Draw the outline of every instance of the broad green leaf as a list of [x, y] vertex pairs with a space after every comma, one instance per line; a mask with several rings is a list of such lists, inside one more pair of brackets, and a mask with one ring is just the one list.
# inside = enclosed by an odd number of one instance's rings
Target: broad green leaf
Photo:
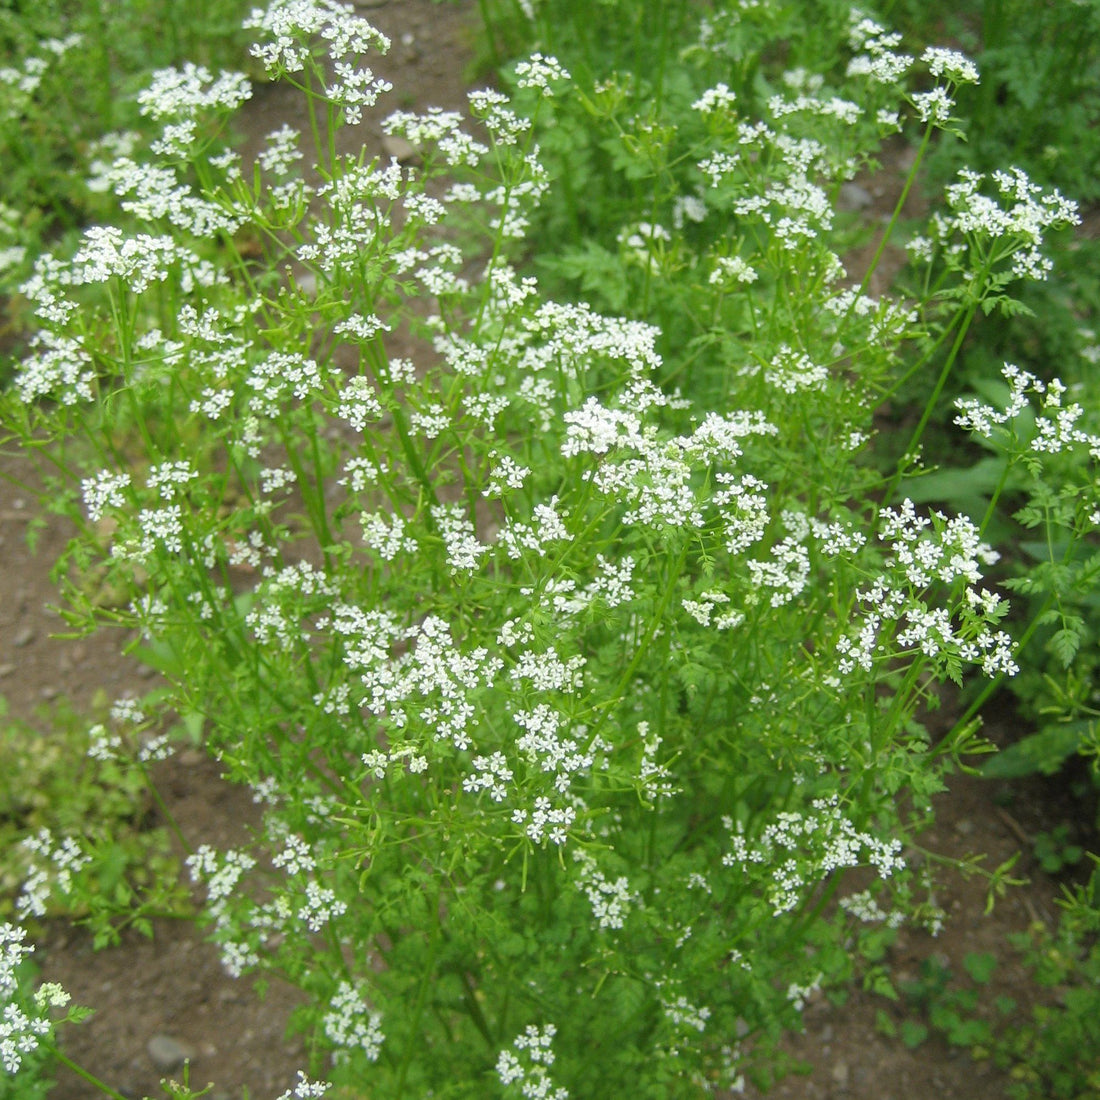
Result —
[[1028, 736], [987, 760], [981, 768], [981, 774], [988, 778], [1011, 779], [1037, 774], [1051, 775], [1056, 773], [1067, 760], [1076, 753], [1085, 736], [1089, 733], [1094, 723], [1087, 720], [1045, 727], [1037, 733]]

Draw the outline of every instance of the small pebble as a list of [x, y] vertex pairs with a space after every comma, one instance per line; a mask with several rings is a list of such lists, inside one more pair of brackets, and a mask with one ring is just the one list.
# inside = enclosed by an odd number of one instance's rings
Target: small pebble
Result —
[[396, 158], [399, 164], [409, 164], [415, 162], [419, 156], [417, 149], [410, 141], [398, 136], [385, 135], [382, 140], [383, 151], [387, 157]]
[[22, 648], [29, 644], [35, 638], [35, 630], [30, 624], [26, 624], [15, 633], [12, 640], [12, 645], [16, 648]]
[[858, 184], [851, 182], [847, 182], [841, 185], [837, 203], [838, 208], [843, 211], [857, 212], [873, 204], [873, 197], [865, 188]]
[[158, 1035], [149, 1040], [146, 1048], [151, 1060], [158, 1071], [164, 1073], [170, 1073], [182, 1067], [185, 1062], [193, 1058], [193, 1051], [184, 1043], [172, 1037], [165, 1035]]

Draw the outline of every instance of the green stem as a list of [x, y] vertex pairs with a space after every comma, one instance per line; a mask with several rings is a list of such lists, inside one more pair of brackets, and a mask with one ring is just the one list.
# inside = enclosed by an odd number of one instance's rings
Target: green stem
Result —
[[463, 1001], [474, 1025], [485, 1040], [490, 1050], [495, 1052], [496, 1044], [486, 1019], [476, 998], [476, 993], [468, 974], [464, 971], [460, 971], [460, 977], [463, 988]]
[[957, 314], [955, 318], [947, 325], [923, 355], [907, 370], [897, 380], [890, 388], [881, 394], [879, 400], [883, 403], [891, 399], [906, 382], [929, 361], [951, 333], [956, 321], [961, 314]]
[[58, 1061], [78, 1076], [114, 1100], [129, 1100], [123, 1094], [112, 1088], [66, 1056], [58, 1047], [54, 1046], [52, 1050]]
[[[633, 657], [620, 678], [613, 692], [608, 697], [612, 705], [622, 700], [638, 667], [646, 656], [650, 654], [650, 645], [660, 624], [664, 621], [664, 616], [673, 594], [687, 556], [689, 544], [686, 542], [669, 574], [669, 579], [660, 601], [642, 636], [639, 640]], [[587, 744], [592, 745], [611, 712], [610, 704], [602, 712], [588, 735]]]
[[865, 294], [871, 279], [890, 240], [916, 178], [918, 171], [928, 147], [933, 130], [933, 125], [930, 121], [926, 128], [912, 166], [906, 179], [903, 189], [861, 284], [859, 294]]
[[429, 500], [434, 504], [439, 503], [435, 487], [425, 468], [417, 450], [413, 445], [403, 411], [400, 405], [395, 404], [391, 411], [395, 428], [397, 432], [402, 451], [417, 481], [421, 486]]
[[1012, 466], [1011, 458], [1006, 457], [1005, 465], [988, 505], [979, 527], [979, 535], [984, 536], [985, 531], [993, 516], [998, 502], [1007, 483]]
[[904, 452], [899, 460], [897, 469], [887, 486], [882, 503], [883, 508], [892, 502], [896, 490], [905, 472], [907, 457], [914, 454], [938, 402], [953, 367], [978, 306], [978, 301], [974, 300], [968, 307], [962, 319], [954, 341], [936, 383], [932, 393], [927, 401], [920, 420]]
[[485, 39], [489, 49], [490, 60], [493, 70], [499, 70], [501, 66], [501, 59], [492, 25], [492, 16], [489, 10], [487, 0], [478, 0], [478, 6], [481, 18], [485, 31]]
[[148, 789], [170, 829], [177, 839], [184, 851], [189, 853], [193, 852], [193, 848], [184, 835], [175, 817], [171, 812], [153, 781], [145, 762], [141, 761], [139, 766]]
[[[422, 1017], [429, 987], [436, 981], [435, 965], [441, 933], [439, 927], [430, 942], [428, 957], [417, 993], [417, 998], [410, 1017], [409, 1038], [398, 1074], [395, 1092], [396, 1100], [402, 1100], [409, 1068], [413, 1057], [421, 1048], [415, 1040], [416, 1032]], [[436, 918], [438, 923], [438, 906], [440, 898], [437, 893], [436, 904]]]

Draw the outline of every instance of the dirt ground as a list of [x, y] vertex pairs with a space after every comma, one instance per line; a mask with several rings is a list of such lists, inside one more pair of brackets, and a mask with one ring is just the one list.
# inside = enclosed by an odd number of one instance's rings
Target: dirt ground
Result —
[[[158, 1096], [161, 1075], [149, 1050], [152, 1039], [173, 1039], [192, 1053], [192, 1084], [214, 1083], [213, 1098], [267, 1100], [289, 1088], [305, 1063], [302, 1039], [285, 1035], [296, 991], [272, 986], [261, 1000], [248, 982], [230, 979], [200, 932], [187, 922], [160, 922], [152, 940], [128, 934], [120, 947], [94, 952], [87, 935], [60, 922], [46, 925], [36, 956], [44, 979], [61, 982], [77, 1002], [97, 1009], [91, 1021], [69, 1031], [64, 1044], [71, 1057], [128, 1097]], [[25, 540], [35, 501], [26, 490], [0, 476], [0, 691], [15, 716], [30, 719], [41, 704], [63, 693], [79, 712], [102, 690], [110, 698], [149, 691], [149, 672], [119, 653], [125, 638], [76, 642], [55, 638], [63, 624], [51, 607], [57, 594], [48, 572], [67, 539], [62, 524], [50, 523], [33, 554]], [[1007, 1077], [934, 1039], [911, 1051], [876, 1028], [876, 1013], [884, 1009], [897, 1021], [901, 1015], [881, 997], [855, 990], [841, 1007], [820, 996], [806, 1007], [804, 1034], [790, 1037], [787, 1050], [812, 1073], [788, 1078], [768, 1094], [781, 1100], [990, 1100], [1006, 1095]], [[949, 915], [940, 937], [904, 931], [885, 960], [897, 981], [916, 976], [924, 959], [937, 958], [959, 974], [967, 952], [988, 951], [1002, 959], [989, 993], [1011, 992], [1025, 1008], [1032, 993], [1007, 939], [1036, 921], [1053, 924], [1058, 888], [1026, 850], [1015, 871], [1030, 883], [1009, 893], [987, 917], [983, 882], [946, 874], [940, 903]], [[413, 90], [416, 106], [463, 107], [475, 5], [420, 0], [364, 0], [364, 14], [394, 39], [394, 50], [377, 68], [401, 90]], [[937, 825], [925, 839], [927, 847], [950, 858], [984, 852], [991, 868], [1021, 849], [1024, 841], [1064, 820], [1070, 805], [1059, 788], [1040, 783], [1007, 787], [963, 777], [939, 800]], [[258, 820], [249, 795], [222, 782], [217, 765], [195, 751], [182, 753], [160, 766], [159, 781], [166, 800], [192, 843], [232, 844], [243, 839]], [[244, 128], [256, 140], [285, 122], [306, 124], [291, 89], [261, 88], [244, 113]], [[52, 1100], [88, 1100], [101, 1094], [72, 1074], [61, 1071]], [[350, 145], [382, 151], [377, 115], [344, 137]], [[30, 471], [24, 460], [8, 458], [0, 462], [0, 475], [25, 481]]]

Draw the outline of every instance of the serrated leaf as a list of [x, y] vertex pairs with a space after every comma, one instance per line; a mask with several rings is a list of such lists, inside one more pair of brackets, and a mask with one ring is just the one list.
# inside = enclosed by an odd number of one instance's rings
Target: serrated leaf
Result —
[[1049, 645], [1051, 651], [1061, 663], [1064, 668], [1068, 668], [1072, 663], [1079, 649], [1082, 638], [1081, 633], [1071, 627], [1066, 627], [1056, 632], [1050, 640]]

